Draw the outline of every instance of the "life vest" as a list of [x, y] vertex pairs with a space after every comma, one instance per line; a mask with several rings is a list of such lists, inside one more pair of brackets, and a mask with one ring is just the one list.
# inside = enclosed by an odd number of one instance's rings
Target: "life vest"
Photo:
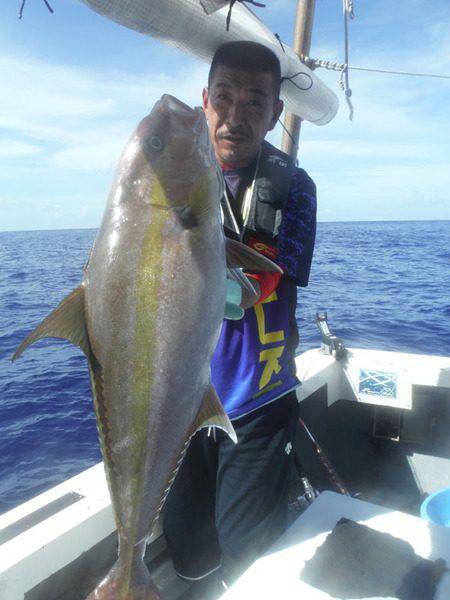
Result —
[[276, 258], [277, 239], [282, 217], [282, 212], [286, 203], [295, 166], [293, 159], [264, 140], [257, 162], [255, 175], [252, 185], [245, 191], [242, 206], [243, 227], [239, 227], [234, 217], [229, 200], [225, 194], [221, 201], [223, 213], [225, 231], [228, 236], [233, 237], [252, 247], [271, 258]]

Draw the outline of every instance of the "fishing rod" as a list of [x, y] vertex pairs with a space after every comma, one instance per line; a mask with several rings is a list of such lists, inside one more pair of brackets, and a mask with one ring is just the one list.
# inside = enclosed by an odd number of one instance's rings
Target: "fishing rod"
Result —
[[[357, 397], [358, 394], [346, 370], [346, 364], [348, 353], [341, 339], [331, 333], [328, 325], [326, 312], [316, 312], [316, 324], [320, 332], [323, 350], [328, 354], [333, 356], [336, 360], [341, 362], [343, 366], [343, 370]], [[328, 458], [302, 419], [299, 416], [299, 423], [305, 431], [315, 447], [318, 458], [328, 475], [330, 479], [341, 494], [350, 496], [350, 494]]]
[[330, 480], [335, 486], [336, 488], [342, 495], [351, 496], [351, 495], [343, 482], [332, 465], [330, 461], [313, 435], [301, 417], [298, 417], [298, 421], [300, 425], [304, 430], [312, 442], [314, 446], [319, 460], [327, 474], [327, 475]]

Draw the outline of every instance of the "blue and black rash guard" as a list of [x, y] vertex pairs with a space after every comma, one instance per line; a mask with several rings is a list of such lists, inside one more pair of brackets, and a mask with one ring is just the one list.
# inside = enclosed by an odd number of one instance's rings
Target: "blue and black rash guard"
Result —
[[[284, 273], [276, 290], [262, 302], [245, 311], [244, 317], [239, 321], [224, 320], [220, 337], [211, 363], [212, 381], [227, 413], [231, 419], [237, 419], [274, 400], [297, 386], [299, 382], [295, 374], [295, 350], [298, 343], [298, 334], [295, 316], [297, 297], [296, 286], [307, 286], [314, 246], [316, 226], [316, 200], [315, 185], [303, 169], [295, 169], [291, 181], [289, 193], [284, 208], [277, 243], [277, 257], [273, 259], [283, 268]], [[250, 184], [255, 170], [255, 164], [245, 169], [224, 172], [230, 202], [237, 221], [242, 225], [237, 198], [239, 187]]]

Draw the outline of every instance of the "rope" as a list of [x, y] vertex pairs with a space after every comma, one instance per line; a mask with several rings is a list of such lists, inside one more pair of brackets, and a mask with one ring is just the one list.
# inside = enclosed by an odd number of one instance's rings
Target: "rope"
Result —
[[229, 5], [229, 10], [227, 15], [226, 24], [226, 31], [229, 31], [229, 28], [231, 20], [232, 9], [236, 2], [240, 2], [242, 3], [246, 2], [255, 6], [260, 7], [265, 7], [266, 5], [261, 3], [254, 0], [230, 0]]
[[[402, 71], [362, 67], [347, 65], [348, 70], [354, 70], [372, 72], [387, 74], [412, 76], [447, 79], [450, 79], [450, 75], [427, 73], [410, 72]], [[328, 70], [341, 71], [345, 68], [345, 64], [321, 59], [316, 59], [302, 55], [300, 58], [302, 62], [312, 69], [317, 68], [324, 68]]]
[[339, 85], [344, 92], [346, 101], [349, 109], [349, 119], [353, 120], [354, 109], [351, 101], [352, 91], [349, 84], [349, 70], [355, 70], [387, 74], [447, 79], [450, 79], [450, 75], [446, 75], [430, 73], [419, 73], [362, 67], [349, 66], [348, 18], [354, 19], [354, 11], [353, 0], [343, 0], [344, 26], [344, 62], [341, 63], [319, 59], [313, 59], [307, 56], [299, 56], [302, 62], [312, 69], [319, 67], [340, 72]]
[[320, 67], [320, 68], [324, 68], [329, 70], [340, 71], [346, 66], [342, 63], [340, 63], [322, 59], [315, 59], [304, 55], [300, 55], [300, 60], [307, 66], [312, 69]]
[[450, 75], [435, 74], [427, 73], [419, 73], [399, 71], [370, 68], [362, 67], [348, 66], [348, 69], [358, 70], [362, 71], [375, 72], [386, 74], [391, 74], [411, 76], [416, 76], [433, 78], [450, 79]]
[[353, 0], [343, 0], [344, 24], [344, 65], [341, 71], [340, 80], [340, 87], [344, 92], [349, 111], [349, 116], [350, 122], [353, 118], [354, 109], [350, 99], [352, 94], [352, 91], [349, 84], [348, 63], [349, 52], [348, 33], [348, 18], [354, 18], [353, 5]]
[[353, 19], [355, 15], [354, 14], [353, 4], [353, 0], [344, 0], [344, 9], [347, 13], [350, 18]]
[[[27, 0], [22, 0], [22, 3], [20, 7], [19, 14], [19, 19], [22, 20], [24, 10], [25, 6]], [[50, 13], [54, 14], [54, 11], [50, 5], [47, 0], [43, 0], [43, 1]]]

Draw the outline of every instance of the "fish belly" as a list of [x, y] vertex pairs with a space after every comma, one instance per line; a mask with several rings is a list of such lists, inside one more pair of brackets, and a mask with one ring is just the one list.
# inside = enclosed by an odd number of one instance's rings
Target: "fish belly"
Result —
[[[169, 488], [192, 432], [192, 426], [210, 381], [209, 363], [220, 331], [225, 301], [225, 266], [223, 234], [217, 220], [211, 219], [190, 230], [184, 230], [175, 216], [161, 210], [155, 210], [149, 225], [140, 240], [135, 231], [134, 242], [140, 242], [138, 251], [130, 249], [133, 240], [123, 239], [116, 248], [117, 260], [102, 260], [101, 252], [92, 256], [88, 274], [87, 296], [88, 328], [95, 359], [91, 369], [100, 439], [119, 533], [131, 543], [137, 543], [147, 536]], [[127, 261], [119, 258], [125, 253], [128, 257]], [[109, 269], [102, 268], [106, 261]]]

